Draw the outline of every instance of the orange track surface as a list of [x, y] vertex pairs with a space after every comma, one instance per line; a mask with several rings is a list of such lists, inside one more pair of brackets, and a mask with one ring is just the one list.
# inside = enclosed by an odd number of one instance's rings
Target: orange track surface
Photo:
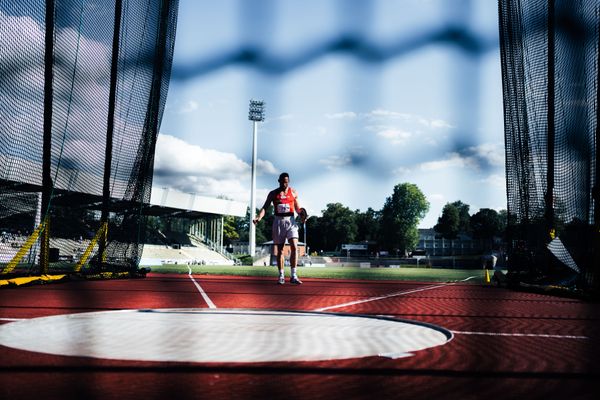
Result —
[[[356, 281], [306, 279], [302, 286], [276, 285], [273, 279], [195, 275], [195, 279], [218, 308], [243, 308], [289, 310], [310, 310], [384, 296], [394, 296], [329, 310], [333, 312], [379, 315], [423, 321], [442, 326], [455, 332], [455, 338], [445, 345], [417, 352], [413, 357], [398, 359], [375, 357], [324, 362], [241, 364], [213, 364], [134, 362], [60, 356], [28, 352], [0, 346], [0, 399], [194, 399], [293, 398], [314, 399], [445, 398], [468, 399], [522, 398], [559, 399], [591, 398], [600, 376], [600, 305], [575, 300], [469, 284], [452, 284], [426, 289], [440, 284], [425, 283]], [[165, 275], [149, 274], [146, 279], [72, 282], [0, 290], [0, 324], [14, 319], [103, 310], [155, 308], [200, 308], [208, 307], [188, 275]]]

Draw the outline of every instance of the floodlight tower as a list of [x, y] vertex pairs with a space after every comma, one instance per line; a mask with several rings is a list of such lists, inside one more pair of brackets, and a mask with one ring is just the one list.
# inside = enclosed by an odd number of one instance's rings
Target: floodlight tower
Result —
[[256, 251], [255, 236], [255, 226], [252, 220], [254, 218], [256, 207], [256, 187], [256, 179], [257, 145], [257, 134], [258, 122], [264, 121], [264, 111], [265, 103], [261, 100], [252, 100], [251, 98], [249, 106], [249, 120], [253, 121], [253, 136], [252, 159], [251, 184], [250, 220], [249, 241], [249, 252], [252, 257], [254, 257]]

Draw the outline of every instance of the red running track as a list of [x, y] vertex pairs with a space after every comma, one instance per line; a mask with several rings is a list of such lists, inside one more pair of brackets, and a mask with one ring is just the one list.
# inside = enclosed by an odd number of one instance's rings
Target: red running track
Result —
[[[301, 362], [217, 364], [138, 362], [59, 356], [23, 351], [0, 346], [0, 398], [5, 399], [200, 399], [293, 398], [314, 399], [444, 398], [461, 399], [559, 399], [592, 398], [599, 378], [600, 340], [600, 308], [595, 303], [465, 283], [453, 284], [305, 279], [302, 286], [276, 285], [273, 279], [240, 277], [195, 275], [194, 278], [217, 308], [240, 308], [286, 310], [321, 310], [345, 313], [377, 315], [428, 322], [454, 331], [455, 338], [445, 345], [416, 352], [413, 357], [394, 359], [372, 357], [320, 362]], [[104, 310], [159, 308], [207, 308], [207, 303], [189, 276], [149, 274], [144, 280], [83, 281], [0, 290], [0, 323], [9, 323], [15, 319]]]

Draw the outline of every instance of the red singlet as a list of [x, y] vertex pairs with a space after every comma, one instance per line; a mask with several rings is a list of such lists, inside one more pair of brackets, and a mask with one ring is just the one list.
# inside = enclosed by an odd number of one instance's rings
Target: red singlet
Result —
[[295, 209], [295, 199], [296, 201], [295, 191], [290, 187], [288, 187], [287, 194], [281, 191], [276, 195], [273, 201], [275, 209], [275, 215], [280, 216], [293, 216]]

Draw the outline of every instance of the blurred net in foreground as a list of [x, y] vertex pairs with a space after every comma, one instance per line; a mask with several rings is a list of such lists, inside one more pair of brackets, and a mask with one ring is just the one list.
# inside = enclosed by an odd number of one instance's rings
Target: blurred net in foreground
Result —
[[118, 0], [111, 2], [92, 0], [29, 0], [16, 2], [2, 2], [0, 8], [0, 170], [0, 273], [23, 273], [35, 269], [47, 274], [49, 265], [55, 266], [64, 263], [84, 270], [92, 264], [102, 271], [114, 266], [136, 270], [141, 252], [144, 228], [143, 205], [149, 202], [156, 140], [166, 98], [171, 68], [178, 4], [177, 0]]
[[[566, 284], [595, 290], [599, 288], [600, 207], [597, 155], [599, 145], [597, 120], [600, 94], [598, 86], [599, 38], [598, 28], [600, 8], [597, 1], [585, 0], [507, 0], [499, 2], [501, 56], [504, 99], [507, 188], [508, 202], [509, 268], [512, 275], [527, 283]], [[562, 243], [559, 252], [551, 242], [558, 237]]]

